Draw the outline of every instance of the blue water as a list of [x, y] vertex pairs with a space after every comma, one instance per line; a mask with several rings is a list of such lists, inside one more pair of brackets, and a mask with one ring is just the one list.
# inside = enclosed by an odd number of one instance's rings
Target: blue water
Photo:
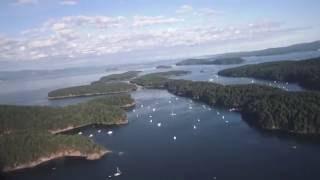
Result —
[[[137, 103], [136, 109], [127, 112], [129, 124], [125, 126], [104, 128], [93, 126], [82, 130], [83, 136], [94, 135], [93, 140], [111, 150], [112, 153], [96, 161], [89, 161], [81, 159], [60, 159], [43, 164], [35, 168], [22, 170], [8, 175], [8, 179], [35, 180], [55, 180], [59, 179], [66, 180], [72, 179], [83, 180], [87, 179], [102, 180], [115, 173], [117, 166], [122, 171], [122, 175], [111, 179], [136, 180], [156, 180], [173, 179], [200, 180], [219, 179], [228, 180], [235, 179], [258, 180], [284, 180], [319, 179], [320, 175], [318, 168], [320, 160], [320, 141], [315, 138], [310, 138], [261, 131], [248, 125], [242, 118], [240, 114], [235, 112], [230, 112], [226, 109], [219, 109], [185, 98], [175, 96], [164, 90], [140, 90], [131, 94]], [[16, 91], [10, 92], [4, 91], [0, 93], [0, 102], [8, 104], [25, 104], [61, 106], [82, 102], [92, 98], [80, 98], [52, 101], [46, 100], [47, 92], [56, 88], [80, 84], [85, 84], [98, 79], [103, 73], [89, 75], [85, 74], [71, 77], [52, 79], [29, 83], [32, 88], [23, 92], [24, 84], [11, 84], [10, 87]], [[206, 81], [220, 69], [227, 67], [207, 66], [191, 66], [189, 67], [177, 67], [173, 69], [188, 69], [194, 73], [180, 78]], [[237, 78], [225, 78], [219, 77], [217, 81], [227, 84], [251, 82], [251, 79]], [[287, 90], [304, 90], [296, 84], [279, 83], [286, 86]], [[144, 67], [144, 70], [152, 72], [156, 71], [151, 67]], [[255, 80], [255, 83], [269, 83], [271, 82]], [[111, 136], [106, 133], [110, 130], [114, 131]], [[205, 69], [205, 73], [200, 73], [200, 69]], [[171, 116], [170, 113], [176, 113], [176, 116]], [[161, 122], [161, 127], [156, 126]], [[99, 128], [102, 132], [98, 133]], [[42, 82], [46, 82], [45, 86]]]

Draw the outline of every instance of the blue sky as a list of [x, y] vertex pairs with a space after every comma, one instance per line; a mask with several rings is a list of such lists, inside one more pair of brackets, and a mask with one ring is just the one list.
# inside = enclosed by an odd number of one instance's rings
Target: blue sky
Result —
[[250, 0], [191, 0], [187, 1], [175, 0], [148, 1], [144, 0], [23, 0], [1, 0], [0, 5], [0, 61], [33, 61], [50, 60], [55, 62], [62, 59], [83, 62], [83, 59], [100, 58], [104, 61], [112, 63], [108, 57], [124, 57], [133, 61], [146, 56], [156, 58], [173, 58], [186, 56], [186, 50], [188, 56], [267, 48], [287, 45], [295, 43], [312, 41], [320, 39], [320, 24], [317, 19], [320, 15], [320, 0], [270, 0], [266, 1]]

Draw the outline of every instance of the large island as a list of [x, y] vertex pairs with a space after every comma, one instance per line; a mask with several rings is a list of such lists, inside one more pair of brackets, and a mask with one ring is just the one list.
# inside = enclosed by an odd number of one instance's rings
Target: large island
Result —
[[197, 82], [186, 80], [177, 80], [161, 77], [156, 73], [139, 77], [133, 81], [138, 84], [150, 88], [160, 88], [165, 89], [174, 94], [181, 96], [189, 97], [195, 100], [201, 101], [213, 106], [218, 106], [235, 109], [241, 113], [247, 122], [260, 128], [268, 130], [276, 130], [293, 133], [302, 134], [320, 134], [320, 94], [317, 92], [289, 92], [279, 89], [266, 86], [250, 84], [251, 85], [226, 85], [228, 86], [207, 82]]

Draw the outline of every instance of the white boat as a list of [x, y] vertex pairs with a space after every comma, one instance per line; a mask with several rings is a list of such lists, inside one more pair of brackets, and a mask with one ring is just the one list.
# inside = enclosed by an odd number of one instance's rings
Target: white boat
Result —
[[149, 118], [152, 118], [152, 115], [149, 115]]
[[232, 112], [238, 110], [236, 108], [233, 108], [229, 109], [229, 112]]
[[148, 122], [152, 123], [154, 121], [152, 119]]
[[133, 111], [134, 112], [136, 112], [134, 108]]
[[192, 106], [189, 106], [190, 111], [192, 108]]
[[172, 116], [176, 116], [176, 114], [172, 112], [171, 113], [170, 115]]
[[111, 130], [107, 132], [108, 135], [112, 135], [113, 134], [113, 130], [112, 132]]
[[83, 134], [80, 130], [80, 132], [78, 132], [78, 135], [82, 135]]
[[224, 115], [223, 117], [222, 115], [222, 119], [225, 119]]
[[197, 119], [197, 122], [200, 122], [200, 119]]
[[98, 133], [101, 133], [101, 130], [98, 130]]
[[90, 138], [93, 137], [93, 134], [90, 134], [89, 136]]
[[115, 178], [117, 176], [120, 176], [122, 173], [118, 167], [117, 166], [117, 171], [118, 172], [114, 173]]
[[155, 112], [156, 110], [156, 108], [153, 108], [152, 111]]
[[174, 135], [173, 140], [176, 140], [178, 138], [175, 136]]
[[194, 124], [193, 129], [197, 129], [197, 126], [195, 125]]
[[213, 82], [215, 80], [211, 78], [210, 77], [209, 82]]
[[160, 127], [161, 127], [162, 124], [161, 123], [157, 123], [157, 126]]

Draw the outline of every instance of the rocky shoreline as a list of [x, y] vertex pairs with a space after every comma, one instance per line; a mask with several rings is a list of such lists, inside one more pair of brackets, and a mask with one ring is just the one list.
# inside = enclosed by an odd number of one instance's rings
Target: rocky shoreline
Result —
[[107, 150], [101, 150], [96, 152], [88, 153], [88, 154], [80, 152], [79, 150], [67, 150], [69, 151], [58, 152], [54, 154], [51, 154], [51, 155], [38, 158], [38, 159], [31, 162], [19, 164], [14, 166], [8, 166], [3, 168], [3, 172], [10, 172], [23, 169], [35, 167], [43, 163], [53, 160], [61, 158], [74, 157], [84, 158], [87, 160], [97, 160], [101, 158], [105, 155], [109, 153], [111, 153], [111, 151]]

